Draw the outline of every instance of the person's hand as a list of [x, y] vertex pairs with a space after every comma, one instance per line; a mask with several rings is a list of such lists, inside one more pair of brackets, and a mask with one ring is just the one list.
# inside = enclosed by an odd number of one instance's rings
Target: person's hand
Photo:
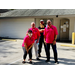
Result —
[[53, 45], [57, 44], [56, 43], [55, 39], [53, 42]]
[[38, 40], [35, 42], [38, 43], [40, 41]]
[[44, 41], [45, 45], [47, 44], [46, 41]]
[[28, 51], [27, 49], [27, 53], [28, 55]]
[[27, 52], [28, 54], [28, 48], [25, 48]]

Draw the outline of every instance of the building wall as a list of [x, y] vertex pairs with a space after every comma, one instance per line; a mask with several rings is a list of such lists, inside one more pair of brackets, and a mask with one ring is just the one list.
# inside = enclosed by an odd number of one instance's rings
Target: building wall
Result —
[[60, 18], [53, 18], [53, 25], [57, 27], [58, 33], [57, 39], [59, 40], [60, 36], [59, 37], [60, 33], [59, 32], [60, 28], [59, 30], [60, 22]]
[[[69, 40], [72, 40], [72, 32], [74, 32], [75, 30], [75, 18], [73, 17], [68, 17], [62, 16], [64, 17], [57, 17], [59, 18], [54, 17], [53, 20], [53, 25], [57, 27], [58, 33], [57, 39], [59, 40], [60, 38], [60, 20], [62, 19], [66, 19], [64, 18], [69, 19]], [[40, 26], [39, 25], [40, 19], [42, 18], [36, 18], [36, 27]]]
[[4, 37], [13, 38], [24, 38], [26, 35], [26, 33], [29, 27], [30, 29], [31, 25], [31, 22], [34, 22], [34, 18], [19, 18], [15, 19], [16, 18], [12, 19], [3, 19], [1, 20], [0, 18], [0, 37]]
[[70, 21], [69, 33], [69, 40], [72, 40], [72, 32], [74, 32], [74, 28], [75, 22], [75, 18], [70, 17], [69, 19]]
[[[74, 32], [75, 30], [74, 26], [75, 28], [75, 18], [73, 17], [66, 17], [67, 18], [65, 19], [69, 19], [69, 40], [72, 40], [72, 32]], [[59, 34], [60, 36], [60, 20], [64, 18], [66, 18], [64, 17], [62, 18], [54, 18], [53, 20], [53, 24], [57, 27], [58, 33], [58, 40], [60, 38]]]
[[[30, 28], [32, 26], [30, 25], [31, 24], [31, 22], [35, 22], [36, 23], [36, 27], [38, 27], [40, 25], [40, 19], [43, 19], [43, 18], [18, 18], [16, 19], [14, 18], [14, 19], [0, 19], [0, 36], [3, 36], [9, 33], [7, 31], [10, 30], [10, 31], [14, 29], [15, 32], [16, 32], [16, 35], [18, 33], [18, 36], [17, 37], [20, 37], [21, 36], [24, 37], [24, 35], [20, 33], [22, 33], [25, 32], [25, 34], [29, 27]], [[74, 32], [75, 31], [75, 28], [74, 28], [75, 27], [75, 18], [74, 17], [66, 17], [67, 19], [69, 19], [70, 23], [69, 23], [70, 25], [69, 25], [69, 40], [72, 40], [72, 32]], [[57, 27], [57, 30], [58, 30], [58, 36], [57, 36], [57, 39], [60, 39], [60, 21], [61, 19], [65, 18], [65, 16], [64, 17], [58, 17], [57, 19], [56, 17], [53, 17], [53, 25], [55, 25]], [[6, 28], [9, 30], [6, 30]], [[10, 28], [13, 28], [10, 30]], [[22, 29], [20, 30], [20, 29]], [[45, 18], [46, 19], [46, 18]], [[8, 28], [7, 27], [8, 27]], [[12, 33], [13, 33], [13, 32]], [[20, 34], [20, 35], [19, 34]], [[8, 36], [8, 35], [7, 35]]]

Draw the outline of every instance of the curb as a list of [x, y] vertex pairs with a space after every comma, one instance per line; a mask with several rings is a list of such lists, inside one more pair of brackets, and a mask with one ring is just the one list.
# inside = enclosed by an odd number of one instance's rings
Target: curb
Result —
[[1, 40], [8, 41], [15, 41], [16, 42], [18, 40], [8, 39], [3, 39]]
[[70, 44], [72, 45], [65, 44], [61, 44], [61, 46], [71, 47], [75, 47], [75, 45]]

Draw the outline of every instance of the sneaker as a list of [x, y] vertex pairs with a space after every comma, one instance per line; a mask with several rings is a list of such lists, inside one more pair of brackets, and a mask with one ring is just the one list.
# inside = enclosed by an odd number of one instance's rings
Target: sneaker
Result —
[[31, 64], [32, 64], [32, 61], [28, 62]]
[[49, 62], [51, 60], [47, 60], [44, 62]]
[[41, 60], [38, 58], [36, 58], [36, 60]]
[[57, 61], [54, 62], [57, 64], [59, 64], [59, 62]]
[[38, 54], [39, 57], [41, 57], [41, 54]]
[[22, 61], [22, 63], [27, 63], [24, 61]]

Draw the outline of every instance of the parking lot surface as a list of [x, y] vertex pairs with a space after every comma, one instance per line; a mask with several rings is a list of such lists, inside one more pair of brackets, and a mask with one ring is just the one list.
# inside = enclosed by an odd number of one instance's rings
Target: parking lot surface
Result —
[[45, 62], [46, 58], [44, 47], [43, 46], [41, 55], [40, 60], [36, 60], [35, 53], [35, 51], [33, 47], [32, 54], [33, 54], [32, 59], [33, 63], [31, 64], [27, 63], [30, 61], [28, 61], [29, 57], [27, 54], [26, 62], [28, 62], [24, 64], [22, 63], [23, 59], [23, 54], [22, 45], [21, 47], [23, 40], [19, 39], [15, 39], [18, 41], [10, 41], [6, 40], [8, 41], [2, 40], [0, 40], [0, 65], [75, 65], [75, 48], [73, 47], [69, 47], [61, 46], [61, 44], [70, 44], [68, 43], [57, 42], [57, 46], [58, 58], [59, 64], [55, 64], [54, 61], [54, 57], [52, 48], [50, 46], [50, 58], [51, 56], [50, 62], [46, 63], [48, 62]]

